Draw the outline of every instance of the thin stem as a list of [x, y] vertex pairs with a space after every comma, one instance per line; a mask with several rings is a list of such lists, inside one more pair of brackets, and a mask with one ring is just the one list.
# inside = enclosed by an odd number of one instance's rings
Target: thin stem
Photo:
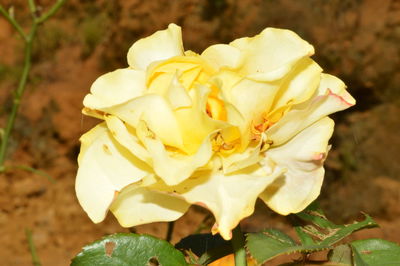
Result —
[[31, 12], [32, 16], [33, 23], [30, 31], [28, 35], [24, 33], [22, 29], [16, 20], [0, 5], [0, 12], [12, 25], [17, 31], [21, 35], [25, 42], [24, 61], [24, 65], [20, 80], [17, 88], [14, 93], [13, 104], [11, 111], [8, 117], [7, 122], [5, 129], [1, 131], [0, 158], [0, 173], [5, 171], [5, 167], [4, 164], [6, 156], [9, 138], [15, 123], [15, 121], [19, 108], [22, 97], [24, 92], [31, 67], [32, 48], [32, 44], [36, 34], [38, 26], [56, 13], [60, 7], [64, 4], [66, 0], [59, 0], [45, 13], [41, 17], [36, 17], [37, 8], [34, 0], [28, 0], [29, 7]]
[[238, 226], [231, 232], [233, 233], [231, 242], [234, 251], [235, 261], [235, 266], [247, 266], [246, 254], [245, 247], [245, 240], [242, 232], [240, 228], [240, 224], [238, 224]]
[[173, 220], [172, 222], [168, 222], [168, 226], [166, 238], [166, 241], [170, 242], [171, 241], [174, 228], [174, 226], [175, 222]]
[[35, 23], [40, 24], [42, 23], [55, 14], [59, 9], [66, 1], [67, 0], [58, 0], [48, 11], [35, 20]]
[[34, 24], [29, 35], [26, 40], [25, 44], [25, 48], [24, 65], [21, 77], [17, 89], [14, 94], [13, 104], [12, 109], [7, 121], [6, 127], [3, 134], [0, 149], [0, 165], [3, 169], [0, 168], [0, 173], [2, 169], [4, 172], [4, 163], [6, 155], [8, 141], [12, 130], [14, 126], [16, 116], [18, 112], [22, 96], [24, 92], [29, 73], [31, 66], [32, 42], [36, 33], [37, 25], [38, 24]]
[[28, 242], [28, 244], [32, 259], [32, 264], [35, 266], [41, 266], [41, 263], [36, 251], [36, 249], [33, 240], [32, 236], [32, 232], [28, 229], [25, 230], [25, 231]]
[[25, 33], [22, 29], [18, 22], [0, 5], [0, 12], [9, 22], [15, 29], [24, 40], [26, 41], [27, 37]]
[[6, 165], [8, 166], [4, 166], [4, 172], [10, 171], [14, 169], [19, 169], [30, 172], [37, 175], [42, 176], [46, 178], [52, 183], [56, 183], [56, 180], [50, 176], [50, 175], [45, 172], [34, 168], [26, 165]]
[[28, 3], [30, 11], [33, 16], [35, 16], [36, 11], [37, 9], [36, 10], [36, 5], [34, 0], [28, 0]]

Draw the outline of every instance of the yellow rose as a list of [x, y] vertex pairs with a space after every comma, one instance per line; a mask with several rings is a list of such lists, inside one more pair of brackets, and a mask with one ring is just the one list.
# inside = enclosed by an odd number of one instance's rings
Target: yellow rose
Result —
[[180, 27], [172, 24], [167, 29], [156, 33], [133, 44], [128, 53], [129, 67], [105, 74], [96, 80], [84, 100], [83, 113], [105, 120], [81, 137], [81, 151], [78, 159], [79, 167], [76, 182], [76, 192], [80, 203], [91, 219], [97, 223], [102, 221], [110, 209], [122, 225], [127, 227], [159, 221], [173, 221], [183, 215], [192, 203], [207, 207], [214, 215], [217, 220], [212, 232], [219, 233], [226, 239], [231, 239], [231, 231], [243, 218], [253, 214], [255, 201], [259, 197], [273, 210], [284, 215], [301, 211], [319, 195], [324, 175], [323, 163], [329, 149], [328, 141], [332, 134], [334, 123], [327, 115], [354, 105], [356, 101], [347, 93], [345, 84], [336, 77], [322, 73], [322, 69], [310, 57], [314, 51], [313, 47], [294, 33], [287, 30], [268, 28], [255, 37], [237, 39], [228, 45], [219, 44], [209, 47], [200, 55], [183, 49]]

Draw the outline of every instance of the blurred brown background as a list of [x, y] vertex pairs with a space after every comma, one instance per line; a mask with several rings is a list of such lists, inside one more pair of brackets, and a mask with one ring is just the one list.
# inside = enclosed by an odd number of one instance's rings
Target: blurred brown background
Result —
[[[16, 163], [28, 165], [43, 170], [57, 181], [53, 184], [42, 176], [18, 170], [0, 176], [0, 255], [2, 265], [31, 265], [24, 228], [33, 229], [35, 242], [43, 265], [67, 265], [72, 257], [78, 253], [83, 245], [106, 234], [127, 231], [119, 226], [111, 215], [100, 225], [93, 225], [78, 204], [74, 192], [74, 181], [77, 167], [76, 158], [79, 151], [79, 136], [96, 124], [96, 120], [81, 116], [82, 100], [94, 79], [103, 73], [126, 66], [126, 53], [131, 44], [139, 38], [149, 35], [173, 22], [182, 26], [185, 48], [200, 52], [213, 43], [226, 43], [238, 37], [253, 36], [268, 26], [292, 29], [316, 47], [315, 60], [329, 73], [337, 75], [344, 80], [357, 100], [357, 105], [349, 110], [334, 116], [337, 123], [335, 135], [332, 140], [333, 148], [326, 163], [327, 173], [320, 201], [329, 217], [338, 222], [348, 222], [360, 217], [360, 210], [369, 213], [382, 225], [382, 229], [369, 230], [355, 237], [380, 237], [400, 242], [400, 166], [398, 154], [400, 147], [400, 29], [400, 0], [283, 0], [279, 1], [265, 0], [165, 0], [141, 1], [137, 0], [95, 1], [69, 0], [61, 10], [41, 28], [34, 46], [33, 67], [9, 149], [9, 159]], [[16, 86], [22, 66], [22, 42], [8, 23], [0, 17], [0, 125], [4, 126], [5, 118], [11, 107], [10, 93]], [[255, 230], [268, 226], [288, 230], [288, 220], [275, 214], [259, 203], [256, 214], [242, 223], [246, 230]], [[193, 208], [177, 224], [173, 240], [177, 240], [195, 231], [207, 212], [199, 208]], [[30, 18], [26, 1], [18, 0], [0, 0], [4, 7], [14, 6], [16, 17], [24, 26], [29, 26]], [[137, 227], [137, 232], [146, 232], [162, 237], [166, 234], [166, 224], [153, 224]], [[45, 9], [53, 0], [36, 0]]]

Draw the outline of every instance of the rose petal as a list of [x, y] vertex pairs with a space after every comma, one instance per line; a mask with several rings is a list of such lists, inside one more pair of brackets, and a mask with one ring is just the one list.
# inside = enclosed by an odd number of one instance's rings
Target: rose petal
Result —
[[[213, 154], [210, 137], [206, 137], [204, 141], [193, 155], [188, 155], [178, 151], [167, 150], [163, 143], [160, 140], [146, 136], [145, 129], [138, 130], [139, 137], [144, 144], [152, 159], [153, 167], [154, 170], [161, 179], [168, 185], [177, 185], [192, 175], [194, 171], [208, 163], [208, 162]], [[145, 127], [144, 123], [142, 127]]]
[[[318, 95], [305, 102], [294, 107], [275, 124], [266, 131], [267, 137], [273, 141], [273, 146], [278, 146], [286, 142], [300, 131], [316, 121], [332, 113], [346, 109], [354, 105], [355, 101], [347, 92], [344, 88], [343, 82], [332, 76], [323, 74], [321, 77], [321, 81], [320, 86], [317, 91]], [[329, 84], [329, 88], [325, 87]]]
[[[221, 91], [222, 97], [227, 104], [228, 122], [239, 127], [242, 135], [241, 141], [241, 146], [243, 149], [247, 147], [251, 137], [250, 135], [252, 126], [262, 122], [262, 119], [265, 114], [271, 107], [276, 94], [279, 89], [279, 83], [277, 82], [272, 83], [260, 82], [241, 77], [232, 71], [225, 70], [220, 72], [215, 78], [221, 85]], [[237, 110], [240, 114], [239, 117], [236, 113]]]
[[135, 69], [139, 69], [144, 70], [153, 62], [167, 59], [176, 56], [183, 55], [183, 51], [184, 51], [182, 42], [181, 29], [180, 27], [174, 24], [170, 24], [166, 30], [161, 30], [146, 38], [141, 39], [134, 43], [130, 48], [128, 52], [127, 58], [129, 66]]
[[145, 121], [150, 130], [159, 138], [163, 141], [164, 144], [179, 148], [183, 148], [183, 142], [181, 130], [175, 115], [170, 105], [165, 98], [159, 95], [149, 94], [134, 99], [124, 104], [115, 106], [111, 108], [100, 109], [105, 112], [116, 116], [133, 127], [136, 128], [141, 120]]
[[221, 154], [221, 159], [223, 167], [223, 170], [224, 174], [228, 174], [239, 170], [247, 167], [251, 165], [255, 164], [260, 161], [261, 157], [260, 152], [261, 145], [262, 143], [261, 138], [258, 142], [252, 145], [247, 147], [243, 152], [235, 152], [227, 156], [222, 156]]
[[310, 58], [306, 57], [301, 60], [299, 60], [293, 68], [292, 71], [285, 76], [283, 82], [280, 86], [279, 91], [275, 97], [274, 105], [273, 105], [272, 109], [276, 109], [289, 103], [292, 104], [297, 104], [305, 101], [309, 99], [313, 94], [318, 87], [321, 77], [322, 68]]
[[208, 63], [216, 69], [220, 69], [222, 67], [226, 67], [235, 68], [238, 66], [240, 58], [240, 50], [232, 46], [224, 44], [217, 44], [209, 47], [205, 50], [202, 52], [201, 57], [205, 59]]
[[238, 39], [230, 43], [230, 45], [241, 50], [241, 66], [238, 70], [245, 76], [254, 79], [262, 81], [273, 81], [281, 78], [292, 68], [293, 64], [303, 57], [312, 55], [315, 52], [313, 46], [299, 37], [298, 35], [291, 31], [287, 30], [271, 28], [267, 28], [258, 35], [251, 38], [244, 38]]
[[151, 156], [144, 146], [140, 145], [140, 140], [137, 138], [136, 133], [134, 128], [130, 128], [125, 124], [117, 117], [112, 115], [108, 115], [104, 118], [113, 137], [122, 145], [134, 155], [141, 160], [152, 166], [152, 161]]
[[81, 151], [78, 158], [79, 165], [75, 187], [77, 196], [80, 203], [91, 219], [96, 223], [100, 222], [104, 219], [108, 209], [113, 200], [116, 193], [129, 184], [139, 181], [144, 177], [149, 174], [149, 168], [142, 162], [133, 156], [123, 147], [114, 140], [103, 122], [81, 137]]
[[279, 166], [288, 169], [285, 173], [267, 188], [259, 197], [273, 210], [283, 215], [299, 212], [308, 206], [319, 195], [323, 180], [324, 174], [323, 163], [329, 149], [328, 142], [333, 132], [334, 124], [332, 119], [325, 117], [303, 130], [288, 142], [281, 146], [269, 149], [266, 153], [266, 158]]
[[199, 172], [189, 179], [174, 187], [156, 186], [156, 189], [173, 191], [184, 198], [187, 202], [208, 208], [215, 215], [217, 227], [215, 229], [215, 233], [220, 233], [223, 238], [227, 240], [231, 239], [231, 230], [244, 218], [250, 215], [254, 212], [255, 201], [260, 193], [282, 173], [277, 167], [273, 172], [270, 168], [266, 169], [257, 164], [225, 176], [220, 169], [220, 165], [219, 159], [214, 161], [214, 171], [205, 171]]
[[146, 88], [145, 85], [145, 72], [131, 69], [120, 69], [110, 72], [99, 77], [92, 85], [90, 91], [92, 92], [86, 96], [83, 102], [84, 106], [93, 109], [99, 109], [116, 105], [123, 103], [142, 95]]
[[216, 131], [230, 126], [227, 122], [211, 119], [206, 112], [206, 104], [207, 98], [210, 92], [210, 89], [204, 86], [197, 86], [188, 92], [192, 100], [192, 105], [187, 108], [180, 108], [175, 111], [175, 117], [179, 123], [183, 138], [184, 146], [183, 151], [189, 154], [193, 154], [197, 151], [199, 147], [210, 134]]
[[155, 222], [173, 221], [178, 219], [186, 212], [190, 205], [185, 201], [179, 198], [167, 194], [149, 190], [145, 188], [132, 185], [122, 190], [110, 208], [110, 209], [123, 227], [128, 227]]
[[167, 91], [166, 96], [173, 108], [174, 109], [180, 108], [183, 107], [189, 107], [192, 105], [192, 101], [185, 88], [179, 81], [177, 75], [175, 75]]

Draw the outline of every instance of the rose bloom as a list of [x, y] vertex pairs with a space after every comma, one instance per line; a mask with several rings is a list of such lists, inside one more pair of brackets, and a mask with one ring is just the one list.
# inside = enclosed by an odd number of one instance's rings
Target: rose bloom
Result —
[[176, 220], [184, 214], [192, 203], [202, 206], [212, 211], [216, 221], [212, 231], [227, 239], [231, 239], [231, 230], [244, 218], [253, 213], [255, 203], [258, 197], [273, 210], [282, 215], [300, 212], [319, 195], [324, 175], [323, 163], [330, 147], [328, 143], [333, 131], [334, 123], [327, 115], [354, 105], [355, 101], [347, 91], [344, 83], [336, 77], [322, 73], [322, 68], [309, 57], [315, 52], [311, 45], [289, 30], [267, 28], [255, 37], [238, 39], [228, 44], [212, 45], [200, 54], [184, 50], [180, 27], [171, 23], [166, 30], [159, 31], [134, 43], [127, 53], [129, 67], [101, 75], [93, 84], [89, 94], [85, 97], [83, 113], [101, 119], [101, 123], [82, 136], [76, 185], [76, 194], [81, 205], [95, 224], [101, 222], [110, 209], [122, 226], [127, 227], [154, 222]]

